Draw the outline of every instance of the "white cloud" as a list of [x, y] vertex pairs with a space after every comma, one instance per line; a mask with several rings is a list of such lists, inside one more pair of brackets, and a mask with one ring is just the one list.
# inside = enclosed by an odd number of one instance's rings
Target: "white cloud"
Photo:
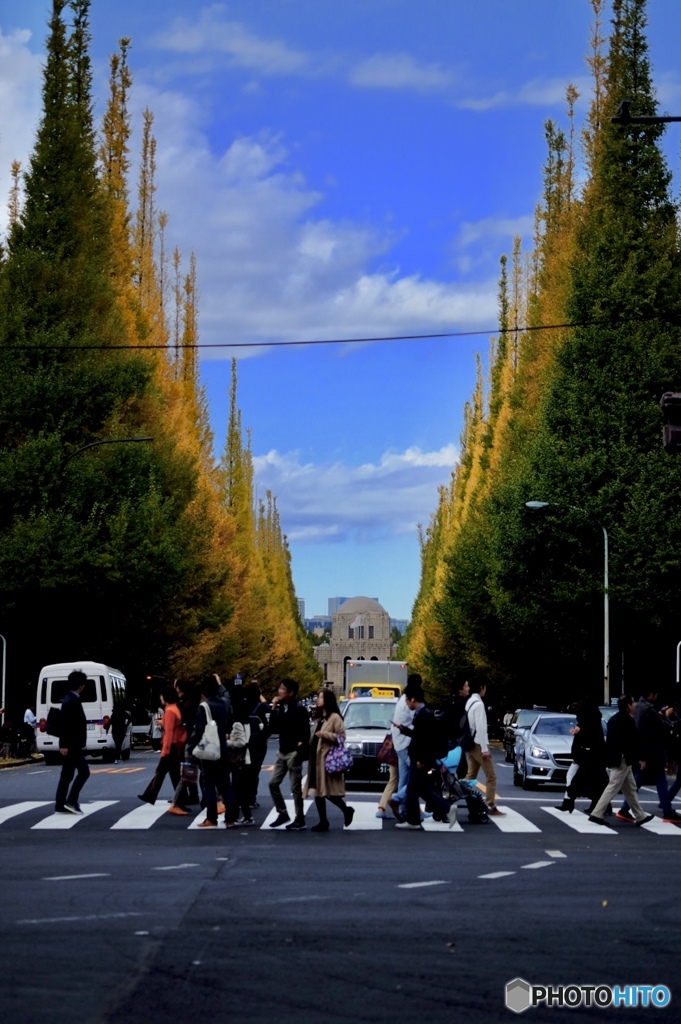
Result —
[[392, 89], [409, 89], [419, 91], [441, 91], [450, 87], [454, 80], [453, 74], [437, 64], [420, 64], [408, 53], [374, 54], [353, 67], [350, 71], [349, 78], [352, 84], [361, 87]]
[[310, 70], [310, 58], [303, 52], [290, 48], [282, 41], [265, 39], [256, 35], [239, 22], [224, 19], [225, 9], [224, 5], [216, 5], [202, 11], [198, 22], [192, 23], [186, 18], [176, 19], [171, 28], [159, 34], [156, 41], [159, 47], [181, 53], [195, 54], [213, 52], [227, 55], [235, 65], [268, 76], [299, 74]]
[[461, 98], [455, 102], [459, 108], [482, 112], [503, 107], [513, 107], [526, 105], [544, 107], [560, 105], [566, 106], [566, 89], [571, 83], [579, 93], [578, 107], [584, 105], [591, 94], [591, 82], [585, 75], [570, 79], [546, 78], [534, 78], [515, 90], [500, 90], [488, 96]]
[[402, 452], [386, 451], [378, 462], [352, 466], [342, 462], [319, 464], [301, 462], [298, 452], [282, 454], [274, 450], [254, 458], [255, 477], [257, 484], [276, 493], [285, 531], [292, 542], [305, 543], [353, 540], [369, 542], [378, 538], [414, 533], [418, 522], [427, 522], [437, 499], [437, 487], [449, 481], [458, 456], [457, 446], [451, 443], [434, 452], [425, 452], [415, 445]]
[[7, 35], [3, 34], [0, 26], [0, 233], [5, 231], [7, 224], [7, 200], [11, 183], [10, 170], [13, 160], [21, 161], [24, 170], [33, 145], [36, 124], [40, 113], [41, 85], [40, 71], [42, 60], [40, 56], [32, 53], [29, 48], [31, 33], [26, 30], [17, 30]]

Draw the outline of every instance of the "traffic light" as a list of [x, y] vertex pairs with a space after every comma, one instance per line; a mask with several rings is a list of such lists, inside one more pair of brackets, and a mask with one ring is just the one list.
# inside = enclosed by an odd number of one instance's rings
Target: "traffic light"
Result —
[[667, 452], [675, 454], [681, 452], [681, 392], [665, 392], [662, 396], [660, 402], [664, 422], [663, 431], [663, 447]]

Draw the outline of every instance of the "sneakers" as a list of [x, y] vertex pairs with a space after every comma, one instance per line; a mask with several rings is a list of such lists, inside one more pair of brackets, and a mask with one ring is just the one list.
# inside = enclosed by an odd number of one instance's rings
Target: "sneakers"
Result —
[[217, 828], [217, 823], [213, 822], [208, 819], [205, 819], [197, 825], [198, 828]]
[[375, 818], [387, 820], [389, 817], [385, 810], [379, 807], [375, 814]]
[[277, 817], [274, 821], [270, 822], [270, 827], [274, 828], [279, 827], [290, 821], [290, 815], [285, 811], [279, 813]]
[[681, 815], [676, 810], [672, 809], [669, 814], [663, 816], [663, 821], [670, 823], [681, 823]]
[[251, 817], [246, 818], [241, 816], [236, 822], [236, 826], [243, 827], [254, 826], [256, 821]]
[[597, 817], [593, 815], [589, 815], [588, 820], [589, 821], [596, 824], [608, 827], [606, 822], [601, 818]]
[[636, 821], [636, 825], [640, 827], [641, 826], [650, 822], [656, 817], [652, 814], [647, 814], [642, 820]]
[[285, 826], [286, 830], [293, 831], [301, 831], [306, 829], [306, 824], [304, 819], [297, 819], [297, 818]]
[[189, 811], [185, 809], [175, 805], [171, 805], [168, 809], [168, 813], [175, 815], [188, 815]]
[[506, 812], [501, 811], [497, 806], [491, 806], [487, 805], [487, 811], [488, 815], [496, 817], [499, 816], [506, 816]]
[[315, 825], [311, 827], [311, 831], [324, 833], [329, 831], [329, 825], [328, 821], [324, 822], [320, 822]]
[[403, 829], [408, 830], [418, 830], [423, 831], [423, 826], [420, 824], [413, 824], [406, 821], [400, 821], [396, 824], [395, 828]]
[[620, 820], [627, 822], [633, 823], [635, 820], [630, 810], [626, 809], [621, 809], [616, 812], [615, 817]]
[[64, 809], [67, 813], [76, 814], [83, 814], [82, 810], [79, 804], [65, 804]]

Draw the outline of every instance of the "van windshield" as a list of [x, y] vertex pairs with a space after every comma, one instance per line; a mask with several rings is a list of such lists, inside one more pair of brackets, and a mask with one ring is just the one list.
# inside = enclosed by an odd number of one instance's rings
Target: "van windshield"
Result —
[[[64, 697], [70, 690], [67, 678], [50, 680], [51, 687], [50, 704], [60, 704]], [[97, 688], [97, 678], [93, 677], [88, 677], [86, 685], [81, 695], [81, 701], [84, 703], [94, 703], [98, 701]]]

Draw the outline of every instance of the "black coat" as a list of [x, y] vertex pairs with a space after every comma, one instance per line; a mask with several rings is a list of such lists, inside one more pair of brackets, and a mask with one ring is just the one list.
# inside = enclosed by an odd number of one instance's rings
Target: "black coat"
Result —
[[62, 700], [59, 743], [60, 749], [68, 749], [71, 754], [84, 749], [87, 741], [87, 722], [80, 695], [73, 691], [69, 691]]
[[300, 760], [307, 760], [309, 756], [310, 726], [310, 720], [308, 712], [302, 704], [295, 702], [280, 702], [274, 705], [270, 721], [271, 730], [279, 732], [279, 751], [283, 755], [298, 751]]
[[[231, 723], [228, 719], [228, 713], [224, 702], [218, 698], [207, 700], [212, 717], [216, 721], [221, 750], [221, 757], [226, 760], [227, 754], [227, 734], [231, 729]], [[198, 707], [193, 730], [188, 742], [189, 747], [191, 752], [202, 738], [207, 722], [207, 718], [203, 701]]]
[[418, 762], [430, 768], [436, 764], [440, 742], [440, 730], [434, 714], [423, 704], [415, 713], [411, 727], [403, 727], [402, 732], [411, 736], [408, 752], [410, 764], [414, 765]]
[[619, 768], [623, 757], [627, 765], [634, 767], [639, 758], [639, 734], [633, 717], [626, 710], [617, 712], [609, 721], [607, 727], [606, 750], [606, 763], [610, 768]]

